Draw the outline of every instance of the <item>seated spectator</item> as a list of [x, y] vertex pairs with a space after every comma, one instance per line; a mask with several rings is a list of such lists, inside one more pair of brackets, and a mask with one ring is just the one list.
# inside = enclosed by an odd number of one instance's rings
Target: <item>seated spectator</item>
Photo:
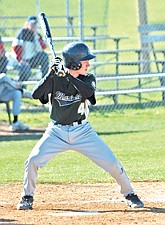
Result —
[[14, 81], [7, 75], [5, 73], [1, 73], [0, 76], [0, 100], [3, 101], [13, 101], [12, 111], [13, 115], [13, 121], [10, 127], [10, 130], [13, 131], [23, 130], [27, 130], [30, 128], [26, 125], [25, 125], [18, 120], [18, 117], [21, 111], [21, 109], [22, 97], [27, 98], [32, 98], [31, 93], [31, 92], [25, 89], [23, 89], [21, 83]]
[[48, 71], [49, 59], [47, 54], [44, 50], [46, 49], [46, 44], [43, 40], [41, 35], [38, 32], [38, 22], [37, 17], [33, 16], [30, 16], [25, 23], [24, 27], [19, 31], [15, 39], [13, 40], [12, 45], [12, 50], [15, 61], [11, 61], [13, 62], [13, 67], [19, 71], [19, 81], [29, 80], [31, 76], [31, 68], [37, 68], [40, 66], [43, 78]]

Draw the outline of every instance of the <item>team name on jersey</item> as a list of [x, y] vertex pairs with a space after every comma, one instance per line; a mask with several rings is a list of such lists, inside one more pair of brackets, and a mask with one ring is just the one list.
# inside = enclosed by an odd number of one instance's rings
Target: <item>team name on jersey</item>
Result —
[[82, 97], [80, 93], [79, 95], [79, 93], [74, 96], [73, 95], [69, 96], [68, 96], [64, 93], [60, 91], [58, 91], [55, 93], [54, 100], [55, 98], [58, 102], [60, 106], [64, 106], [73, 104], [73, 103], [81, 101], [81, 97]]

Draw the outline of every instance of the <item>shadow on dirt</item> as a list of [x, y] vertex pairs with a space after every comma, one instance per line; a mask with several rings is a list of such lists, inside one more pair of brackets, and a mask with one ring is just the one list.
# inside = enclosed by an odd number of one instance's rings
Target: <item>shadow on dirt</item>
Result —
[[[122, 210], [124, 209], [118, 210], [98, 210], [97, 213], [100, 214], [107, 213], [118, 212], [122, 212], [124, 211], [128, 213], [133, 213], [131, 212], [137, 213], [141, 213], [143, 212], [163, 214], [165, 213], [165, 208], [159, 208], [153, 207], [155, 208], [149, 207], [145, 207], [143, 208], [126, 209]], [[63, 212], [69, 212], [67, 213], [71, 212], [74, 213], [72, 212], [79, 213], [77, 212], [81, 213], [85, 213], [88, 214], [93, 212], [93, 213], [97, 211], [78, 210], [75, 210], [70, 208], [68, 209], [54, 209], [56, 208], [52, 209], [52, 210], [60, 212], [60, 211]]]
[[0, 130], [0, 142], [3, 141], [11, 141], [28, 140], [35, 140], [40, 139], [42, 135], [44, 132], [44, 130], [40, 129], [32, 129], [25, 131], [16, 132], [6, 131], [7, 130], [3, 131], [1, 128]]
[[[11, 223], [13, 225], [25, 225], [23, 224], [17, 223], [12, 223], [17, 221], [15, 220], [5, 219], [1, 218], [3, 219], [0, 219], [0, 225], [1, 223], [4, 224], [8, 224], [9, 225]], [[32, 224], [25, 224], [28, 225], [34, 225]]]

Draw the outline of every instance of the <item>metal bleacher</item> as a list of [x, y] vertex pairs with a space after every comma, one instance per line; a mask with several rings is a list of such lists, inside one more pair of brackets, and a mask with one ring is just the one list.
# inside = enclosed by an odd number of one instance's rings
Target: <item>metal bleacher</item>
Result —
[[[114, 104], [117, 105], [118, 103], [118, 95], [124, 95], [137, 94], [138, 101], [141, 102], [142, 98], [142, 93], [161, 92], [162, 94], [162, 102], [165, 103], [165, 62], [165, 49], [156, 47], [158, 42], [165, 42], [165, 35], [159, 34], [165, 30], [165, 24], [160, 25], [156, 24], [148, 25], [150, 24], [138, 27], [138, 31], [140, 36], [140, 40], [141, 46], [139, 49], [121, 49], [120, 44], [123, 40], [127, 41], [128, 37], [111, 37], [107, 35], [97, 35], [97, 30], [103, 27], [102, 25], [90, 26], [86, 26], [93, 31], [93, 35], [86, 35], [83, 40], [86, 42], [91, 42], [93, 46], [92, 52], [98, 56], [99, 58], [90, 63], [94, 73], [96, 77], [97, 83], [104, 83], [108, 81], [113, 81], [115, 85], [113, 87], [109, 85], [107, 88], [102, 87], [96, 89], [96, 96], [104, 96], [113, 97]], [[61, 43], [80, 40], [80, 36], [65, 36], [61, 37], [52, 37], [56, 47], [57, 43]], [[114, 42], [115, 48], [113, 49], [101, 49], [97, 48], [97, 41], [106, 41], [110, 40]], [[112, 65], [115, 69], [113, 74], [110, 73], [105, 75], [97, 72], [97, 68], [104, 67], [112, 68]], [[137, 71], [132, 73], [121, 73], [120, 70], [121, 67], [132, 67], [130, 66], [136, 67]], [[129, 86], [122, 86], [121, 84], [123, 80], [128, 81], [132, 80], [136, 81], [136, 85]], [[155, 82], [155, 85], [150, 86], [145, 86], [149, 78], [153, 78], [158, 80], [161, 82]], [[145, 64], [148, 64], [152, 67], [155, 63], [157, 70], [152, 70], [144, 71], [143, 69]], [[136, 55], [136, 59], [127, 59], [128, 57], [123, 58], [126, 60], [121, 59], [121, 54], [129, 55], [127, 54], [133, 55], [132, 54]], [[2, 41], [5, 43], [11, 43], [14, 37], [2, 37]], [[154, 56], [148, 58], [144, 58], [144, 52], [148, 52]], [[27, 85], [30, 84], [34, 84], [38, 81], [31, 80], [23, 82]], [[156, 31], [160, 33], [151, 36], [150, 32]], [[108, 60], [104, 60], [105, 56], [109, 56], [114, 55]], [[61, 55], [61, 51], [57, 51], [57, 55]], [[69, 25], [74, 29], [73, 23]], [[164, 56], [160, 58], [160, 53]], [[48, 50], [48, 54], [52, 53]]]

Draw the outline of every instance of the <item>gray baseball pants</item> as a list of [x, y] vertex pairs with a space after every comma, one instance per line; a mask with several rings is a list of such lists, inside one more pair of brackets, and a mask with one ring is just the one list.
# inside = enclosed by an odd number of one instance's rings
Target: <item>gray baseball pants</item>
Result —
[[91, 126], [89, 122], [75, 126], [64, 125], [55, 125], [51, 121], [42, 137], [37, 143], [25, 163], [24, 179], [24, 183], [22, 196], [28, 195], [33, 196], [35, 191], [38, 169], [39, 168], [44, 166], [53, 158], [59, 153], [69, 150], [74, 150], [84, 155], [90, 159], [96, 164], [102, 168], [110, 174], [116, 181], [120, 187], [120, 192], [125, 196], [130, 193], [133, 193], [133, 189], [127, 176], [122, 166], [111, 150], [97, 134]]

